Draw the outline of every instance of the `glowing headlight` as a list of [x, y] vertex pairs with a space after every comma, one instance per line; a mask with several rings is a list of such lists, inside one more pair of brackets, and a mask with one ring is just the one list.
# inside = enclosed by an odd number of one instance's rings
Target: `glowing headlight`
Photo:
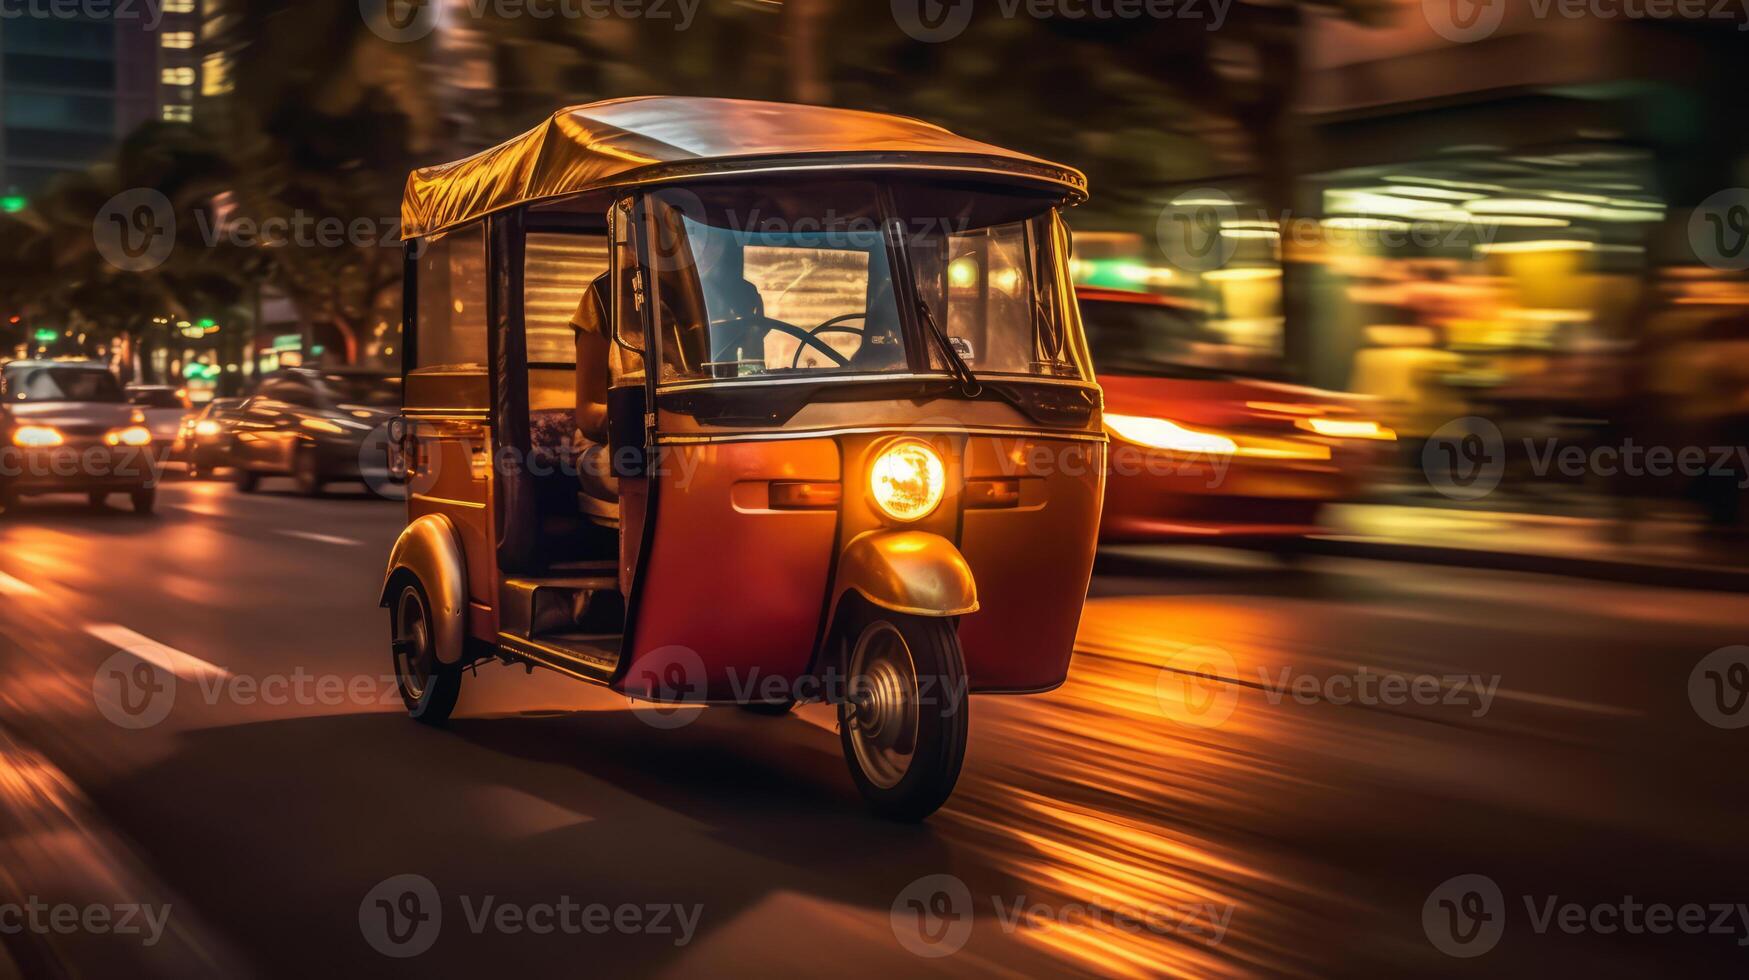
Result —
[[58, 431], [49, 426], [26, 425], [18, 428], [13, 435], [13, 441], [18, 447], [33, 448], [44, 448], [63, 445], [64, 440]]
[[869, 471], [869, 484], [871, 496], [877, 507], [890, 518], [904, 522], [919, 520], [933, 512], [943, 500], [946, 487], [945, 467], [939, 455], [921, 442], [906, 441], [893, 444], [874, 459]]
[[1396, 433], [1374, 421], [1360, 421], [1323, 418], [1298, 419], [1295, 426], [1326, 437], [1388, 441], [1396, 440]]
[[110, 431], [105, 436], [105, 443], [111, 446], [125, 445], [136, 447], [148, 445], [151, 441], [151, 433], [146, 428], [139, 426], [131, 426], [123, 429]]
[[194, 427], [194, 431], [196, 435], [204, 437], [210, 437], [217, 436], [220, 432], [220, 427], [217, 422], [209, 419], [197, 422]]
[[1166, 419], [1109, 414], [1104, 417], [1109, 429], [1123, 440], [1148, 447], [1182, 453], [1193, 454], [1227, 455], [1235, 452], [1238, 447], [1234, 440], [1217, 434], [1192, 430]]

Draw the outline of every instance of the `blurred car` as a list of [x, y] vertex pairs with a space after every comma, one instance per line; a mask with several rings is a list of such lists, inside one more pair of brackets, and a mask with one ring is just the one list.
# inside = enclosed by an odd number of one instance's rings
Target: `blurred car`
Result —
[[296, 368], [276, 372], [263, 378], [256, 394], [240, 406], [232, 423], [226, 463], [235, 468], [238, 488], [253, 493], [263, 476], [291, 475], [301, 493], [315, 496], [330, 482], [387, 478], [387, 458], [364, 465], [361, 458], [367, 437], [402, 409], [401, 379], [382, 372]]
[[22, 360], [0, 366], [0, 501], [0, 507], [12, 511], [18, 497], [57, 493], [86, 493], [92, 506], [101, 506], [111, 493], [128, 493], [136, 513], [150, 513], [155, 507], [157, 475], [154, 451], [158, 449], [142, 410], [131, 404], [115, 376], [101, 362]]
[[243, 398], [215, 398], [196, 413], [185, 417], [177, 437], [174, 456], [185, 464], [191, 477], [198, 478], [209, 474], [226, 463], [227, 443], [230, 438], [238, 408], [245, 402]]
[[154, 441], [162, 446], [172, 445], [179, 434], [183, 421], [193, 411], [187, 390], [176, 386], [133, 384], [124, 388], [127, 399], [144, 414], [146, 427], [151, 431]]
[[1208, 326], [1206, 316], [1195, 303], [1158, 295], [1079, 286], [1077, 296], [1105, 401], [1105, 422], [1112, 439], [1108, 457], [1108, 480], [1100, 536], [1105, 543], [1201, 539], [1291, 539], [1320, 531], [1320, 513], [1326, 504], [1354, 495], [1380, 445], [1395, 441], [1394, 432], [1366, 415], [1372, 403], [1363, 397], [1297, 386], [1267, 379], [1280, 368], [1279, 357], [1268, 351], [1236, 346]]

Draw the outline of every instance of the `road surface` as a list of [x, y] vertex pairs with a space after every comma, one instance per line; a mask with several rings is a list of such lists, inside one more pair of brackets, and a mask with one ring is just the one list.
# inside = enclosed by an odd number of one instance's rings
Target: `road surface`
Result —
[[456, 719], [443, 731], [409, 722], [393, 691], [378, 584], [401, 508], [364, 494], [309, 501], [274, 490], [248, 497], [219, 482], [174, 482], [163, 489], [155, 518], [43, 500], [0, 523], [0, 975], [418, 975], [1163, 975], [1742, 975], [1749, 951], [1749, 863], [1740, 835], [1744, 810], [1742, 677], [1717, 650], [1749, 642], [1749, 605], [1742, 597], [1366, 561], [1310, 560], [1294, 568], [1219, 550], [1126, 552], [1102, 557], [1069, 684], [1047, 697], [974, 699], [971, 749], [956, 797], [924, 826], [892, 826], [866, 817], [845, 771], [830, 712], [818, 705], [777, 720], [723, 708], [657, 713], [560, 677], [492, 664], [468, 678]]

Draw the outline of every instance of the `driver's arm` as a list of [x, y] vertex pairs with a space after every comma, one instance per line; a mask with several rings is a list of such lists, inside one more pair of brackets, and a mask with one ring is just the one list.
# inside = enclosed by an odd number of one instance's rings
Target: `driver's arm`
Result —
[[610, 339], [608, 335], [606, 308], [602, 304], [606, 275], [596, 280], [583, 294], [571, 322], [575, 332], [576, 350], [576, 402], [575, 415], [577, 427], [586, 439], [598, 443], [608, 442], [607, 400], [608, 396]]

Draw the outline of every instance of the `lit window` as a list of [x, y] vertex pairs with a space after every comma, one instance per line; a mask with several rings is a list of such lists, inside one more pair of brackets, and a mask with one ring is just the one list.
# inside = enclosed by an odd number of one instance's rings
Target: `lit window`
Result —
[[195, 0], [162, 0], [161, 11], [167, 14], [191, 13], [195, 12]]
[[170, 104], [162, 107], [162, 120], [170, 122], [191, 122], [193, 114], [193, 105], [178, 105]]
[[169, 49], [184, 49], [193, 48], [195, 37], [193, 31], [171, 31], [162, 34], [162, 47]]
[[202, 96], [216, 96], [228, 94], [233, 88], [230, 72], [230, 59], [224, 53], [215, 53], [204, 58], [202, 64]]
[[176, 67], [166, 68], [161, 71], [161, 79], [164, 84], [175, 86], [185, 86], [195, 84], [195, 70], [191, 67]]

